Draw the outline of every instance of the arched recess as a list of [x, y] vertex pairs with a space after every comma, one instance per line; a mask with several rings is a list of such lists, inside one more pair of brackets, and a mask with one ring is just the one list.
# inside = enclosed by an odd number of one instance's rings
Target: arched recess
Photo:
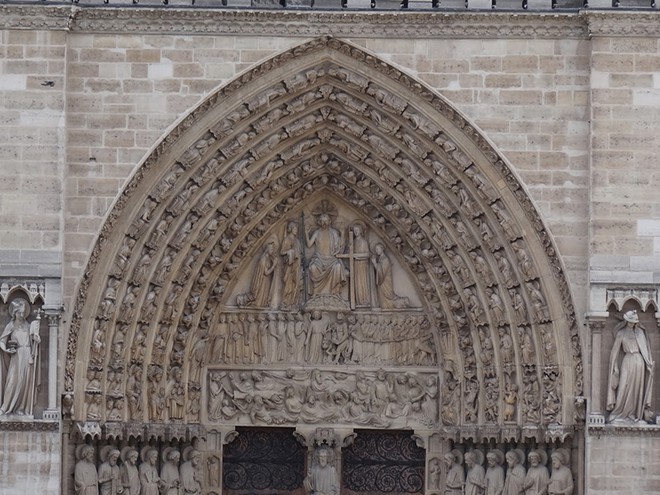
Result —
[[[280, 236], [288, 220], [310, 212], [322, 198], [364, 222], [404, 272], [431, 331], [434, 357], [429, 368], [439, 378], [441, 394], [436, 392], [438, 415], [427, 427], [442, 428], [464, 438], [476, 435], [476, 425], [493, 432], [505, 429], [511, 439], [522, 436], [563, 437], [576, 425], [574, 399], [582, 393], [582, 353], [569, 288], [551, 238], [523, 187], [502, 157], [454, 107], [423, 84], [356, 46], [336, 39], [322, 37], [277, 55], [222, 87], [196, 108], [157, 146], [129, 182], [107, 218], [86, 269], [73, 312], [64, 373], [64, 392], [73, 395], [74, 419], [82, 421], [197, 424], [205, 421], [204, 403], [209, 393], [205, 377], [193, 370], [208, 363], [194, 357], [220, 323], [222, 313], [237, 307], [237, 282], [249, 270], [267, 239]], [[165, 404], [177, 398], [185, 403], [183, 412], [171, 413]], [[360, 370], [359, 363], [341, 368]]]

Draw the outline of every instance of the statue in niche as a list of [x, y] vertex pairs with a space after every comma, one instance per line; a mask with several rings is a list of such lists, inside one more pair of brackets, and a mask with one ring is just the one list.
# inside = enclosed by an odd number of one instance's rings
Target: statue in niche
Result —
[[76, 450], [76, 456], [78, 460], [74, 470], [74, 487], [76, 495], [98, 495], [98, 476], [96, 467], [94, 463], [95, 449], [89, 445], [80, 445]]
[[188, 446], [184, 451], [184, 462], [180, 468], [181, 493], [187, 495], [201, 495], [201, 487], [199, 469], [199, 465], [201, 458], [201, 453], [193, 448]]
[[430, 489], [439, 489], [441, 473], [442, 471], [439, 458], [434, 458], [429, 461], [429, 467], [428, 469], [429, 473], [428, 480], [428, 485]]
[[208, 485], [211, 487], [220, 487], [220, 459], [216, 456], [212, 456], [207, 459], [207, 475]]
[[464, 493], [463, 489], [465, 484], [465, 473], [463, 467], [463, 454], [458, 449], [454, 449], [450, 452], [444, 455], [444, 457], [447, 468], [447, 474], [445, 484], [445, 495], [463, 495]]
[[485, 480], [486, 482], [485, 495], [502, 495], [505, 481], [504, 470], [502, 466], [504, 459], [503, 453], [498, 449], [490, 450], [486, 455], [487, 464], [488, 466], [486, 471]]
[[277, 265], [277, 259], [275, 255], [275, 243], [271, 241], [266, 243], [260, 256], [252, 276], [250, 290], [248, 293], [237, 296], [237, 306], [254, 306], [262, 308], [266, 308], [270, 307], [272, 295], [272, 285], [275, 269]]
[[313, 249], [308, 269], [311, 283], [311, 296], [324, 295], [339, 295], [347, 281], [346, 271], [338, 255], [342, 253], [344, 246], [344, 241], [341, 231], [332, 226], [336, 213], [336, 208], [324, 200], [314, 213], [316, 218], [317, 228], [306, 234], [306, 242], [307, 248]]
[[570, 468], [568, 467], [569, 459], [569, 454], [566, 449], [560, 448], [551, 454], [552, 464], [552, 474], [548, 486], [548, 495], [572, 495], [574, 487], [573, 478]]
[[125, 495], [140, 495], [140, 479], [138, 469], [136, 465], [138, 458], [138, 453], [135, 448], [126, 446], [122, 449], [121, 456], [122, 464], [120, 468], [120, 478], [123, 489]]
[[519, 449], [509, 450], [505, 456], [508, 467], [502, 495], [521, 495], [524, 491], [524, 487], [523, 487], [526, 476], [526, 471], [523, 465], [524, 457], [524, 452]]
[[98, 469], [98, 479], [100, 495], [117, 495], [123, 493], [123, 487], [120, 480], [120, 471], [117, 462], [120, 455], [120, 451], [110, 446], [106, 446], [101, 449], [100, 455], [102, 462]]
[[157, 468], [158, 456], [158, 452], [155, 448], [145, 447], [141, 453], [142, 462], [139, 467], [139, 476], [141, 488], [140, 495], [159, 495], [159, 488], [163, 485], [159, 476]]
[[39, 336], [40, 315], [29, 324], [27, 318], [30, 313], [30, 306], [27, 300], [23, 298], [16, 298], [9, 305], [9, 313], [11, 320], [5, 327], [0, 337], [0, 399], [2, 399], [0, 407], [0, 415], [13, 413], [20, 415], [26, 414], [31, 415], [34, 403], [35, 390], [38, 386], [38, 369], [40, 334]]
[[639, 323], [638, 314], [634, 309], [623, 314], [623, 321], [615, 327], [616, 337], [610, 354], [607, 401], [607, 408], [610, 412], [607, 422], [614, 423], [645, 423], [645, 416], [650, 416], [651, 397], [653, 386], [653, 380], [654, 362], [651, 355], [648, 337], [645, 330]]
[[526, 495], [542, 495], [546, 494], [549, 481], [549, 473], [546, 466], [547, 460], [547, 454], [542, 450], [539, 449], [531, 451], [528, 455], [528, 461], [530, 466], [527, 472], [523, 486], [526, 491]]
[[339, 482], [335, 467], [333, 465], [333, 458], [332, 451], [326, 447], [320, 447], [314, 451], [314, 461], [306, 476], [303, 483], [306, 492], [311, 495], [339, 495]]
[[465, 463], [467, 468], [467, 472], [464, 495], [483, 495], [486, 485], [485, 471], [483, 467], [483, 455], [481, 451], [477, 450], [473, 450], [465, 453]]
[[180, 455], [179, 451], [170, 447], [168, 447], [163, 450], [162, 457], [164, 463], [161, 469], [160, 478], [162, 495], [179, 495], [180, 489], [180, 480], [178, 464], [180, 459]]
[[287, 225], [286, 233], [282, 241], [280, 249], [280, 254], [283, 259], [283, 269], [282, 308], [294, 308], [298, 306], [300, 300], [302, 273], [302, 249], [299, 237], [299, 225], [294, 221], [290, 221]]
[[376, 243], [373, 248], [374, 253], [371, 258], [371, 262], [375, 270], [376, 277], [375, 278], [378, 297], [380, 307], [384, 309], [401, 309], [410, 307], [410, 303], [407, 297], [398, 296], [394, 291], [392, 268], [392, 264], [385, 251], [383, 243]]

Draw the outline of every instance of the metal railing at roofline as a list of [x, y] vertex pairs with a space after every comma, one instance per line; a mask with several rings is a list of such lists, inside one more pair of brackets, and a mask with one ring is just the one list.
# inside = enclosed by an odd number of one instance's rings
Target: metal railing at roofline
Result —
[[[134, 6], [153, 7], [160, 6], [225, 8], [274, 9], [334, 11], [338, 10], [411, 11], [432, 11], [489, 10], [535, 12], [552, 10], [571, 11], [588, 8], [623, 10], [651, 10], [656, 8], [656, 0], [71, 0], [71, 3], [83, 6], [95, 6], [102, 5], [114, 7], [127, 7]], [[39, 3], [32, 0], [0, 0], [0, 4], [65, 4], [70, 2], [43, 0]]]

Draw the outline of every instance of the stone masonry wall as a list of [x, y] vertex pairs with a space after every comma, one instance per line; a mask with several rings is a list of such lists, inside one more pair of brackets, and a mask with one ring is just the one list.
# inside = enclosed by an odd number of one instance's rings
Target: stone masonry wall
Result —
[[591, 309], [603, 311], [605, 302], [598, 284], [658, 284], [660, 280], [660, 171], [658, 164], [660, 141], [657, 137], [660, 124], [660, 46], [657, 38], [593, 38], [592, 43], [591, 71], [592, 101], [592, 142], [591, 203], [590, 278], [592, 285]]
[[587, 493], [592, 495], [651, 494], [660, 492], [660, 436], [639, 431], [631, 434], [599, 435], [590, 435], [587, 445], [587, 458], [588, 468]]
[[59, 493], [61, 469], [61, 450], [60, 433], [56, 431], [49, 432], [25, 431], [1, 431], [0, 436], [0, 492], [4, 495], [53, 494]]
[[64, 122], [65, 104], [67, 35], [63, 32], [0, 31], [0, 273], [4, 276], [21, 276], [60, 277], [64, 227], [62, 220], [63, 207], [62, 180], [66, 155]]

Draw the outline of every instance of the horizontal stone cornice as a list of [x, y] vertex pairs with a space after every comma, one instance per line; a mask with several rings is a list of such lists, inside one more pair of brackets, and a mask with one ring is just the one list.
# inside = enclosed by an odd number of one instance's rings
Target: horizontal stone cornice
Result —
[[660, 11], [641, 11], [637, 12], [633, 11], [620, 12], [604, 11], [586, 11], [581, 14], [586, 20], [588, 24], [589, 37], [650, 37], [654, 38], [660, 36]]
[[34, 5], [12, 4], [0, 6], [0, 29], [61, 30], [78, 32], [105, 33], [244, 35], [295, 36], [331, 36], [356, 38], [375, 37], [402, 38], [466, 38], [483, 39], [496, 38], [585, 39], [591, 37], [660, 37], [660, 11], [586, 10], [569, 12], [480, 12], [440, 11], [415, 12], [387, 11], [355, 11], [216, 9], [203, 8], [145, 7], [116, 7], [92, 8], [74, 5]]
[[89, 8], [77, 6], [2, 5], [0, 9], [0, 29], [69, 30], [75, 32], [169, 34], [254, 35], [311, 37], [330, 36], [358, 38], [373, 37], [404, 38], [544, 38], [549, 39], [586, 38], [588, 34], [586, 18], [578, 13], [486, 12], [456, 12], [344, 11], [242, 10], [187, 8], [145, 8], [141, 7], [119, 8]]

